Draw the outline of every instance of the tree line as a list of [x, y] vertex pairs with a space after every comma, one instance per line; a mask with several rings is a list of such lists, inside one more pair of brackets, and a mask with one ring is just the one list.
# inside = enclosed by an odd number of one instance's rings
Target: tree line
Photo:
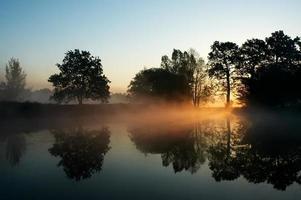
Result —
[[[135, 102], [143, 102], [154, 103], [161, 102], [190, 103], [197, 107], [214, 100], [217, 95], [225, 96], [225, 104], [228, 108], [233, 102], [232, 98], [235, 97], [236, 102], [246, 106], [288, 106], [300, 104], [301, 94], [299, 87], [301, 83], [301, 42], [299, 37], [292, 38], [281, 31], [277, 31], [264, 39], [249, 39], [240, 46], [232, 42], [224, 42], [216, 41], [212, 44], [207, 63], [192, 49], [185, 51], [174, 49], [170, 58], [166, 55], [162, 56], [160, 67], [144, 69], [137, 73], [130, 83], [127, 92], [129, 99]], [[61, 64], [57, 64], [60, 73], [51, 75], [48, 80], [54, 87], [51, 99], [59, 103], [67, 103], [71, 101], [76, 101], [80, 104], [87, 99], [100, 101], [106, 103], [110, 97], [110, 80], [104, 75], [100, 57], [93, 57], [88, 51], [81, 51], [76, 49], [67, 52]], [[12, 58], [7, 64], [5, 74], [6, 81], [0, 83], [0, 98], [6, 100], [18, 100], [26, 93], [25, 82], [26, 75], [17, 59]]]
[[287, 35], [282, 31], [276, 31], [264, 40], [258, 39], [249, 39], [240, 46], [232, 42], [214, 42], [208, 55], [208, 61], [206, 64], [202, 58], [198, 57], [196, 52], [191, 50], [183, 52], [174, 48], [171, 58], [167, 56], [163, 56], [161, 60], [161, 68], [156, 68], [144, 69], [138, 73], [130, 83], [128, 91], [131, 96], [137, 99], [143, 97], [158, 97], [176, 101], [191, 100], [196, 107], [202, 103], [206, 103], [211, 100], [214, 95], [221, 94], [226, 96], [226, 106], [228, 107], [232, 105], [231, 97], [235, 96], [238, 102], [246, 106], [288, 106], [300, 103], [301, 95], [299, 86], [301, 85], [301, 43], [299, 37], [293, 38]]

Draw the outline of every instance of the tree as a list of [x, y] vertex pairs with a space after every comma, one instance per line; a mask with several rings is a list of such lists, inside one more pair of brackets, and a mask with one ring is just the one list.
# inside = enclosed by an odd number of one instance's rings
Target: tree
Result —
[[211, 51], [208, 56], [209, 62], [209, 68], [208, 72], [210, 77], [214, 77], [220, 81], [221, 81], [223, 87], [226, 91], [226, 107], [230, 107], [231, 85], [234, 81], [235, 68], [237, 66], [238, 54], [238, 49], [239, 49], [237, 44], [230, 42], [223, 42], [215, 41], [213, 45], [211, 47]]
[[187, 80], [187, 93], [190, 93], [191, 98], [194, 106], [198, 107], [202, 103], [208, 102], [208, 101], [212, 94], [212, 88], [208, 81], [207, 74], [205, 69], [206, 65], [204, 61], [194, 49], [190, 49], [187, 51], [182, 52], [181, 50], [174, 49], [170, 60], [167, 55], [162, 56], [161, 61], [161, 68], [162, 68], [170, 72], [175, 74], [184, 76]]
[[193, 69], [193, 76], [192, 93], [192, 97], [193, 103], [195, 107], [199, 107], [201, 103], [206, 103], [211, 100], [214, 92], [213, 87], [214, 89], [213, 82], [209, 79], [207, 71], [207, 66], [203, 58], [200, 57], [197, 52], [193, 49], [189, 49], [189, 54], [194, 56], [196, 60], [196, 64], [194, 68]]
[[239, 65], [237, 66], [238, 70], [239, 77], [241, 82], [240, 86], [238, 88], [238, 98], [242, 104], [246, 104], [249, 102], [254, 102], [252, 94], [255, 92], [256, 88], [254, 87], [257, 77], [256, 77], [258, 70], [268, 63], [268, 48], [266, 43], [264, 40], [256, 39], [251, 39], [242, 44], [239, 50]]
[[175, 74], [184, 76], [186, 78], [190, 88], [191, 89], [193, 82], [193, 74], [195, 69], [197, 65], [196, 59], [193, 54], [191, 54], [186, 51], [183, 52], [177, 49], [174, 49], [171, 57], [171, 61], [166, 55], [161, 57], [161, 67], [166, 70], [170, 72]]
[[82, 104], [84, 99], [101, 100], [101, 102], [107, 102], [110, 95], [109, 88], [109, 84], [110, 82], [104, 74], [102, 69], [101, 60], [97, 57], [92, 56], [88, 51], [81, 51], [77, 49], [73, 51], [69, 51], [67, 52], [62, 64], [57, 64], [58, 69], [59, 67], [60, 73], [58, 74], [51, 75], [48, 81], [52, 83], [54, 87], [54, 93], [51, 98], [60, 103], [64, 101], [64, 102], [68, 102], [72, 100], [77, 100], [79, 104]]
[[187, 100], [190, 96], [188, 88], [187, 90], [188, 84], [187, 79], [182, 75], [178, 75], [161, 68], [151, 68], [149, 69], [145, 69], [136, 74], [136, 75], [128, 87], [128, 93], [131, 98], [136, 100], [151, 101], [160, 99], [166, 101], [182, 102]]
[[241, 84], [238, 90], [240, 101], [249, 106], [286, 106], [298, 103], [301, 97], [301, 94], [299, 89], [301, 74], [301, 54], [299, 46], [300, 40], [298, 37], [293, 39], [282, 31], [276, 31], [264, 40], [266, 41], [255, 39], [249, 40], [245, 43], [244, 43], [240, 49], [240, 61], [238, 69], [241, 82]]
[[281, 31], [276, 31], [272, 33], [270, 37], [266, 38], [266, 41], [268, 48], [270, 59], [272, 62], [278, 64], [278, 63], [293, 64], [299, 61], [300, 59], [300, 53], [298, 50], [298, 42], [300, 42], [300, 38], [297, 37], [293, 39], [289, 36], [285, 34], [284, 33], [284, 32], [280, 30]]
[[254, 79], [256, 74], [257, 69], [261, 67], [268, 62], [268, 47], [265, 41], [264, 40], [256, 39], [250, 39], [252, 40], [248, 40], [244, 43], [242, 45], [239, 50], [240, 62], [238, 67], [240, 71], [239, 72], [246, 77], [251, 78], [249, 79]]
[[6, 82], [2, 82], [0, 87], [1, 87], [2, 98], [3, 100], [14, 101], [18, 101], [23, 100], [26, 94], [27, 90], [25, 89], [26, 83], [26, 75], [22, 68], [21, 68], [19, 60], [14, 58], [11, 58], [6, 66], [5, 71], [5, 76]]

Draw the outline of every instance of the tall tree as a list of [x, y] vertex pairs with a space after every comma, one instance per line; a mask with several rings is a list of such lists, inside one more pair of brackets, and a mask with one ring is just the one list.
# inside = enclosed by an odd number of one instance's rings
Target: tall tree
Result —
[[195, 56], [186, 51], [183, 52], [177, 49], [174, 49], [171, 57], [171, 61], [166, 55], [161, 57], [161, 67], [166, 70], [172, 73], [185, 76], [185, 77], [190, 85], [190, 87], [192, 86], [193, 82], [193, 73], [196, 67], [197, 63]]
[[242, 83], [238, 91], [240, 101], [249, 106], [288, 106], [297, 103], [301, 99], [301, 94], [299, 89], [301, 73], [301, 69], [300, 65], [301, 61], [301, 52], [299, 46], [300, 40], [298, 37], [292, 38], [284, 33], [283, 31], [276, 31], [269, 36], [264, 41], [256, 39], [249, 40], [245, 43], [244, 43], [240, 49], [240, 63], [238, 69], [240, 78]]
[[285, 34], [284, 33], [284, 32], [280, 30], [281, 31], [276, 31], [271, 34], [271, 36], [266, 38], [266, 41], [268, 48], [271, 61], [272, 62], [277, 64], [280, 63], [290, 64], [294, 64], [300, 59], [300, 55], [298, 51], [298, 42], [300, 42], [300, 38], [297, 37], [293, 39], [289, 36]]
[[263, 67], [268, 63], [269, 57], [268, 48], [266, 43], [264, 40], [256, 39], [251, 39], [243, 43], [239, 50], [239, 65], [237, 66], [238, 70], [238, 74], [240, 78], [241, 83], [238, 88], [238, 98], [242, 104], [246, 104], [247, 101], [252, 102], [254, 101], [252, 96], [256, 89], [255, 85], [257, 77], [256, 76], [259, 69]]
[[207, 76], [206, 69], [205, 70], [206, 65], [204, 61], [194, 49], [190, 49], [183, 52], [177, 49], [174, 49], [170, 60], [167, 55], [161, 57], [161, 68], [162, 68], [174, 74], [184, 76], [187, 81], [187, 91], [190, 95], [193, 103], [196, 107], [203, 103], [208, 101], [211, 96], [212, 92], [212, 88], [208, 82]]
[[199, 56], [199, 54], [193, 49], [189, 49], [189, 51], [188, 51], [190, 55], [194, 56], [196, 63], [195, 67], [193, 67], [193, 76], [192, 93], [192, 97], [193, 103], [195, 107], [199, 107], [201, 103], [202, 104], [209, 102], [207, 101], [213, 100], [212, 95], [213, 97], [214, 89], [213, 82], [209, 79], [207, 71], [207, 66], [203, 58]]
[[252, 40], [248, 40], [244, 43], [242, 45], [239, 50], [240, 62], [238, 68], [239, 68], [239, 72], [244, 76], [250, 78], [254, 80], [257, 69], [261, 67], [268, 62], [268, 49], [267, 45], [264, 40], [256, 39], [250, 39]]
[[11, 58], [6, 66], [5, 71], [5, 77], [6, 81], [2, 83], [1, 84], [2, 91], [4, 100], [13, 101], [18, 101], [22, 100], [25, 96], [27, 90], [25, 89], [26, 83], [26, 75], [22, 68], [21, 68], [19, 60], [15, 58]]
[[220, 81], [222, 83], [223, 87], [226, 91], [226, 107], [229, 107], [231, 102], [230, 100], [231, 92], [231, 85], [234, 81], [234, 80], [233, 76], [236, 71], [235, 69], [237, 65], [238, 57], [238, 49], [239, 49], [237, 44], [230, 42], [223, 42], [215, 41], [213, 45], [211, 47], [211, 52], [210, 52], [208, 57], [209, 61], [209, 76], [214, 77]]
[[82, 104], [84, 99], [101, 100], [101, 102], [107, 102], [110, 95], [109, 88], [109, 84], [110, 82], [107, 78], [103, 73], [101, 61], [98, 57], [91, 56], [91, 54], [87, 51], [81, 51], [77, 49], [73, 51], [69, 51], [67, 52], [62, 64], [57, 64], [58, 69], [59, 67], [60, 73], [58, 74], [51, 75], [48, 81], [52, 83], [54, 87], [54, 93], [52, 98], [58, 102], [68, 102], [75, 99], [77, 100], [79, 104]]

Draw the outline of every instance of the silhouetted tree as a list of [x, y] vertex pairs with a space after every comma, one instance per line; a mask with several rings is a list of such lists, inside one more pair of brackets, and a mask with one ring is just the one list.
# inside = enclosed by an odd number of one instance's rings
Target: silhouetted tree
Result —
[[167, 101], [174, 101], [181, 102], [185, 101], [189, 102], [192, 101], [195, 106], [199, 106], [200, 104], [208, 101], [212, 95], [213, 87], [208, 83], [207, 74], [205, 71], [205, 63], [203, 59], [199, 57], [195, 51], [191, 49], [189, 52], [185, 51], [183, 52], [174, 48], [171, 59], [166, 55], [161, 57], [161, 68], [157, 68], [145, 69], [138, 73], [131, 82], [128, 88], [129, 96], [136, 99], [143, 96], [144, 100], [148, 99], [163, 99]]
[[245, 43], [244, 43], [240, 49], [240, 56], [239, 75], [242, 83], [238, 91], [240, 101], [249, 106], [255, 105], [266, 106], [284, 106], [293, 104], [299, 101], [301, 96], [299, 90], [301, 70], [300, 64], [301, 60], [301, 53], [298, 47], [299, 37], [293, 39], [282, 32], [284, 31], [276, 31], [264, 41], [256, 39], [249, 40]]
[[244, 43], [242, 45], [239, 50], [239, 58], [240, 56], [239, 65], [237, 66], [239, 69], [239, 74], [246, 78], [255, 79], [256, 73], [258, 69], [258, 68], [262, 67], [266, 64], [267, 64], [269, 56], [268, 47], [264, 40], [256, 39], [250, 39], [252, 40], [248, 40]]
[[196, 60], [196, 64], [193, 68], [193, 74], [192, 93], [192, 97], [193, 103], [195, 107], [199, 107], [200, 105], [208, 102], [213, 100], [214, 88], [213, 81], [209, 79], [207, 71], [207, 65], [206, 65], [204, 60], [198, 54], [194, 49], [190, 49], [189, 52], [190, 55], [193, 55]]
[[264, 67], [268, 62], [268, 49], [267, 45], [264, 40], [256, 39], [251, 39], [242, 44], [239, 51], [240, 55], [238, 67], [237, 65], [239, 77], [240, 75], [241, 84], [238, 88], [238, 98], [242, 104], [253, 104], [255, 100], [254, 100], [252, 95], [256, 89], [256, 82], [258, 69]]
[[298, 50], [298, 41], [299, 43], [301, 38], [297, 37], [293, 39], [282, 31], [277, 31], [273, 33], [272, 33], [270, 37], [266, 38], [266, 42], [268, 47], [269, 54], [271, 61], [272, 62], [277, 64], [279, 63], [291, 65], [291, 64], [298, 63], [300, 60], [300, 53]]
[[171, 59], [166, 55], [162, 56], [161, 61], [161, 68], [162, 68], [174, 74], [180, 75], [185, 77], [187, 84], [187, 88], [186, 86], [187, 92], [185, 93], [190, 94], [190, 95], [194, 105], [198, 104], [197, 103], [196, 96], [195, 92], [197, 92], [195, 89], [196, 81], [200, 81], [201, 78], [204, 79], [204, 77], [202, 77], [201, 72], [203, 70], [203, 66], [204, 66], [201, 59], [197, 60], [198, 55], [197, 54], [195, 50], [191, 49], [189, 51], [185, 51], [183, 52], [177, 49], [174, 49], [172, 53]]
[[209, 62], [209, 76], [214, 77], [220, 81], [222, 85], [226, 92], [226, 107], [230, 106], [231, 86], [232, 83], [233, 85], [234, 79], [235, 69], [237, 65], [238, 61], [238, 47], [239, 46], [234, 43], [230, 42], [221, 42], [215, 41], [213, 45], [211, 47], [211, 51], [208, 56]]
[[100, 100], [106, 103], [110, 95], [108, 82], [109, 84], [110, 82], [104, 74], [102, 68], [101, 61], [98, 57], [94, 57], [87, 51], [79, 51], [77, 48], [73, 51], [69, 51], [67, 52], [62, 64], [57, 64], [58, 69], [59, 67], [60, 73], [58, 74], [51, 75], [48, 81], [52, 83], [54, 87], [54, 93], [52, 98], [58, 102], [68, 102], [75, 99], [82, 105], [84, 99]]
[[82, 128], [71, 130], [63, 131], [65, 130], [51, 130], [55, 138], [55, 142], [49, 151], [53, 156], [61, 158], [57, 166], [62, 166], [68, 178], [73, 179], [77, 181], [91, 177], [95, 173], [101, 171], [105, 154], [109, 151], [110, 135], [109, 129], [104, 127], [100, 130], [87, 131]]
[[0, 89], [2, 100], [11, 101], [20, 101], [24, 99], [28, 93], [28, 89], [25, 89], [26, 83], [26, 75], [22, 68], [21, 68], [19, 60], [14, 58], [11, 58], [6, 66], [5, 71], [5, 77], [6, 81], [1, 83]]
[[190, 94], [188, 88], [187, 90], [188, 84], [187, 79], [182, 75], [175, 74], [161, 68], [152, 68], [150, 69], [145, 69], [139, 72], [130, 83], [128, 88], [128, 92], [130, 97], [136, 100], [143, 99], [143, 100], [152, 101], [158, 99], [169, 101], [182, 102], [190, 98]]
[[172, 73], [184, 76], [189, 84], [190, 88], [192, 87], [193, 81], [193, 75], [194, 71], [197, 66], [197, 62], [196, 59], [193, 54], [191, 54], [186, 51], [183, 52], [177, 49], [174, 49], [171, 57], [171, 61], [166, 55], [161, 58], [161, 67]]

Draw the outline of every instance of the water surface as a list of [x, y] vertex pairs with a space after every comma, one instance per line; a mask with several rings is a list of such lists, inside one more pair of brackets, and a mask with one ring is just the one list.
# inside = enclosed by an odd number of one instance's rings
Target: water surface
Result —
[[301, 121], [299, 117], [258, 117], [244, 118], [232, 115], [208, 118], [191, 118], [187, 120], [123, 121], [108, 120], [104, 121], [95, 119], [91, 120], [74, 119], [59, 123], [54, 123], [46, 119], [12, 119], [1, 123], [0, 148], [0, 199], [75, 199], [90, 198], [113, 199], [287, 199], [301, 199]]

